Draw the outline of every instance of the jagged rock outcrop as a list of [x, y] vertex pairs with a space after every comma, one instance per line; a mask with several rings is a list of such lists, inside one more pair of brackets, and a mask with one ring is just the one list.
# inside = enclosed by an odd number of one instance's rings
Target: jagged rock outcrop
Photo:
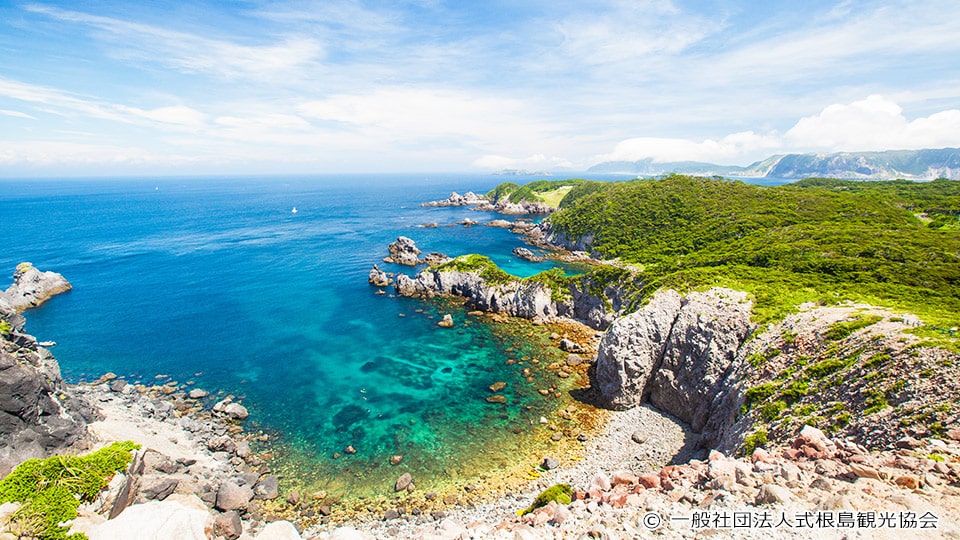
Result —
[[417, 256], [422, 252], [416, 245], [414, 241], [408, 237], [400, 236], [397, 240], [388, 246], [389, 256], [383, 259], [386, 262], [410, 266], [416, 266], [422, 263]]
[[27, 459], [43, 457], [71, 446], [86, 437], [86, 423], [94, 419], [95, 414], [86, 402], [77, 398], [66, 387], [61, 377], [59, 366], [50, 352], [38, 345], [34, 337], [23, 332], [23, 318], [5, 302], [0, 302], [0, 320], [9, 325], [9, 331], [0, 336], [0, 476], [7, 474], [15, 465]]
[[684, 300], [683, 305], [673, 325], [659, 370], [655, 373], [651, 387], [650, 400], [653, 405], [689, 423], [694, 431], [701, 432], [711, 414], [713, 402], [719, 394], [730, 389], [726, 382], [726, 377], [742, 345], [755, 326], [750, 321], [752, 303], [748, 301], [746, 293], [728, 289], [714, 288], [702, 293], [690, 293]]
[[386, 287], [393, 283], [393, 281], [386, 272], [378, 268], [377, 264], [374, 264], [368, 275], [368, 282], [372, 285], [380, 287]]
[[6, 291], [0, 294], [14, 310], [20, 311], [40, 305], [56, 295], [71, 289], [72, 285], [60, 274], [50, 271], [42, 272], [28, 262], [18, 264], [13, 276], [14, 282]]
[[522, 201], [518, 203], [513, 203], [504, 199], [494, 203], [485, 200], [477, 204], [475, 209], [479, 211], [492, 211], [507, 214], [516, 215], [539, 214], [548, 214], [557, 210], [545, 202], [533, 201]]
[[466, 206], [488, 201], [485, 196], [480, 195], [470, 192], [461, 195], [456, 192], [452, 192], [450, 196], [446, 199], [421, 203], [421, 206], [434, 207]]
[[619, 409], [628, 408], [648, 400], [656, 407], [689, 423], [694, 430], [701, 433], [712, 414], [729, 415], [713, 410], [715, 402], [731, 403], [717, 397], [730, 390], [727, 379], [741, 346], [753, 329], [750, 319], [751, 305], [744, 292], [715, 288], [708, 291], [691, 293], [684, 298], [671, 290], [657, 292], [645, 308], [615, 322], [602, 340], [598, 351], [597, 380], [601, 396], [608, 406]]
[[461, 271], [447, 269], [429, 268], [412, 277], [402, 274], [397, 275], [394, 286], [398, 295], [412, 297], [429, 297], [437, 295], [450, 295], [464, 297], [478, 309], [534, 320], [551, 320], [559, 317], [576, 319], [595, 329], [606, 329], [629, 305], [628, 295], [622, 290], [622, 283], [609, 283], [599, 286], [593, 282], [593, 277], [586, 276], [571, 283], [568, 289], [554, 292], [540, 281], [513, 279], [505, 283], [492, 283], [483, 278], [481, 270]]
[[519, 258], [527, 260], [531, 262], [541, 262], [546, 259], [533, 253], [530, 249], [523, 247], [517, 247], [512, 250], [513, 255]]
[[556, 303], [552, 301], [550, 291], [540, 283], [515, 280], [503, 284], [491, 285], [478, 272], [464, 272], [449, 270], [428, 269], [417, 274], [414, 278], [401, 274], [396, 277], [395, 286], [397, 293], [402, 296], [427, 297], [438, 295], [452, 295], [466, 298], [479, 309], [532, 319], [548, 319], [556, 317], [561, 314]]
[[601, 341], [598, 353], [596, 381], [607, 406], [621, 410], [638, 405], [648, 398], [650, 391], [649, 384], [661, 364], [671, 331], [682, 306], [682, 297], [672, 289], [655, 295], [643, 309], [623, 317], [613, 323]]

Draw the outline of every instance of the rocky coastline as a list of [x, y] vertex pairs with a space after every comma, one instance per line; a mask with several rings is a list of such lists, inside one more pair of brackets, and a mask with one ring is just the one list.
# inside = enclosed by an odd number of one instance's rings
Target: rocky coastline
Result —
[[[738, 509], [756, 512], [896, 512], [937, 518], [933, 537], [960, 537], [955, 515], [960, 501], [960, 376], [950, 367], [960, 365], [960, 354], [929, 345], [907, 331], [923, 324], [917, 317], [864, 305], [806, 306], [778, 323], [759, 328], [751, 319], [751, 303], [745, 292], [718, 288], [682, 295], [670, 289], [656, 292], [641, 309], [628, 314], [626, 298], [637, 284], [623, 279], [598, 292], [595, 284], [567, 284], [559, 291], [549, 283], [503, 278], [483, 264], [471, 264], [465, 259], [459, 264], [429, 268], [411, 277], [398, 273], [394, 285], [398, 295], [418, 297], [459, 296], [475, 309], [543, 322], [568, 318], [605, 331], [596, 357], [591, 399], [614, 410], [611, 422], [651, 406], [690, 429], [685, 452], [710, 452], [707, 459], [691, 459], [678, 451], [668, 468], [610, 472], [612, 476], [580, 480], [569, 506], [550, 504], [536, 517], [507, 517], [495, 524], [487, 516], [467, 525], [474, 516], [464, 512], [460, 521], [403, 529], [401, 536], [446, 537], [546, 538], [576, 536], [631, 538], [644, 533], [643, 514], [655, 511], [662, 517], [687, 515], [705, 507], [720, 514]], [[592, 237], [571, 240], [555, 233], [546, 223], [521, 230], [531, 244], [553, 250], [591, 252]], [[874, 530], [852, 532], [779, 530], [741, 533], [709, 526], [702, 529], [721, 537], [885, 537]], [[669, 525], [657, 534], [685, 538], [695, 531]], [[878, 384], [870, 384], [879, 373], [870, 369], [880, 361], [887, 367]], [[602, 461], [610, 457], [603, 449], [595, 449]], [[746, 451], [743, 459], [728, 457]], [[824, 426], [833, 437], [813, 425]]]
[[[92, 539], [126, 485], [135, 485], [128, 510], [167, 500], [186, 521], [200, 520], [200, 538], [638, 538], [652, 534], [667, 538], [899, 538], [907, 528], [922, 538], [960, 537], [960, 373], [960, 354], [927, 344], [908, 330], [923, 324], [916, 317], [860, 304], [810, 305], [776, 323], [759, 326], [751, 320], [751, 301], [745, 292], [719, 288], [683, 293], [668, 289], [653, 294], [638, 310], [634, 298], [638, 284], [629, 270], [601, 283], [588, 277], [568, 282], [560, 289], [548, 281], [503, 279], [477, 260], [443, 258], [413, 276], [372, 268], [369, 283], [409, 297], [458, 296], [479, 312], [543, 322], [582, 324], [598, 341], [555, 339], [560, 348], [587, 362], [592, 385], [580, 398], [613, 410], [603, 431], [586, 441], [582, 461], [560, 464], [554, 456], [538, 456], [537, 476], [525, 486], [488, 500], [425, 513], [405, 506], [401, 498], [388, 512], [342, 523], [315, 521], [303, 532], [281, 516], [328, 514], [330, 509], [300, 493], [283, 491], [267, 460], [251, 451], [258, 434], [242, 433], [242, 407], [229, 397], [212, 397], [172, 383], [140, 387], [108, 376], [92, 384], [68, 387], [56, 376], [44, 392], [65, 410], [72, 408], [78, 437], [40, 447], [40, 456], [64, 448], [77, 450], [135, 433], [146, 442], [135, 467], [115, 483], [98, 508], [89, 508], [79, 527], [89, 526]], [[23, 317], [8, 304], [0, 316], [12, 329], [4, 338], [4, 354], [49, 379], [56, 360], [22, 333]], [[593, 240], [587, 237], [571, 242], [545, 224], [513, 227], [535, 246], [587, 256]], [[425, 264], [413, 240], [401, 236], [391, 247], [387, 262], [414, 267]], [[569, 497], [517, 515], [542, 493], [559, 484], [569, 485]], [[424, 206], [489, 205], [470, 192]], [[816, 515], [832, 521], [817, 526], [797, 524]], [[883, 512], [897, 517], [897, 525], [876, 525]], [[737, 516], [747, 516], [748, 527], [733, 526]], [[871, 367], [886, 367], [879, 377]]]
[[[258, 433], [245, 433], [241, 423], [249, 413], [233, 396], [218, 396], [188, 384], [159, 380], [153, 385], [133, 384], [109, 372], [93, 383], [67, 385], [61, 377], [58, 363], [50, 352], [24, 331], [25, 317], [7, 301], [11, 293], [26, 300], [18, 306], [32, 307], [65, 290], [63, 277], [25, 264], [18, 266], [14, 284], [0, 301], [0, 477], [6, 476], [14, 467], [25, 460], [59, 454], [85, 453], [116, 441], [132, 440], [141, 446], [125, 473], [115, 475], [108, 486], [94, 502], [82, 505], [70, 531], [85, 533], [90, 539], [131, 538], [154, 533], [156, 538], [301, 539], [298, 529], [270, 512], [279, 494], [279, 477], [271, 472], [268, 462], [250, 447], [265, 436]], [[0, 539], [16, 532], [16, 503], [0, 504]]]
[[522, 201], [514, 203], [504, 199], [492, 201], [484, 195], [478, 195], [472, 192], [468, 192], [462, 195], [454, 191], [447, 199], [424, 202], [420, 206], [429, 207], [444, 207], [473, 206], [475, 210], [480, 211], [497, 212], [510, 215], [535, 215], [548, 214], [554, 212], [556, 208], [546, 203], [538, 201]]

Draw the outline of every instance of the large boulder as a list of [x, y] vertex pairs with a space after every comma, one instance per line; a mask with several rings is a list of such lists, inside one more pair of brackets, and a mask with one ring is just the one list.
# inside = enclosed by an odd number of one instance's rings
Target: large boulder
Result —
[[384, 259], [384, 261], [402, 265], [416, 266], [422, 263], [417, 256], [422, 252], [416, 245], [414, 241], [408, 237], [400, 236], [397, 240], [389, 245], [388, 248], [390, 255]]
[[368, 282], [372, 285], [379, 287], [385, 287], [390, 285], [393, 281], [386, 272], [378, 268], [377, 264], [374, 264], [368, 275]]
[[84, 532], [90, 540], [126, 540], [134, 538], [172, 539], [185, 540], [207, 540], [207, 530], [212, 531], [213, 518], [202, 502], [196, 496], [172, 496], [163, 501], [155, 501], [129, 506], [114, 519], [97, 523], [92, 523], [77, 519], [70, 533]]
[[728, 388], [724, 383], [741, 346], [754, 328], [750, 320], [752, 303], [748, 301], [746, 293], [729, 289], [713, 288], [708, 291], [691, 293], [684, 300], [683, 306], [674, 323], [661, 365], [651, 384], [650, 401], [653, 405], [689, 423], [696, 433], [702, 430], [712, 412], [711, 407], [718, 394]]
[[627, 409], [639, 404], [649, 397], [650, 390], [649, 385], [662, 361], [672, 327], [681, 309], [682, 299], [673, 289], [657, 293], [643, 309], [621, 318], [612, 324], [602, 339], [599, 347], [596, 371], [597, 383], [607, 406], [616, 409]]
[[42, 272], [28, 262], [18, 264], [13, 275], [14, 282], [2, 295], [14, 310], [19, 311], [38, 306], [57, 294], [70, 290], [72, 286], [62, 275], [54, 272]]
[[645, 308], [615, 322], [601, 342], [598, 353], [597, 380], [602, 399], [613, 408], [628, 408], [648, 400], [656, 407], [689, 423], [694, 431], [702, 432], [711, 415], [724, 411], [715, 411], [716, 403], [730, 403], [717, 397], [730, 388], [725, 383], [740, 348], [754, 328], [750, 321], [751, 305], [744, 292], [715, 288], [704, 292], [693, 292], [682, 298], [673, 290], [657, 292]]

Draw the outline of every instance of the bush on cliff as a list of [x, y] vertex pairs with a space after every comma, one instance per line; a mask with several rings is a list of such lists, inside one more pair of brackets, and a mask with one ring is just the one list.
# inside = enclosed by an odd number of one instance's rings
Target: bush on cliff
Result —
[[75, 540], [86, 538], [83, 534], [67, 535], [68, 529], [59, 525], [75, 518], [80, 503], [93, 501], [115, 473], [123, 470], [131, 460], [131, 451], [140, 447], [136, 443], [125, 441], [112, 444], [85, 456], [54, 456], [43, 460], [33, 459], [25, 461], [0, 482], [0, 503], [17, 502], [23, 504], [11, 517], [11, 523], [15, 525], [20, 536], [59, 540], [68, 538]]

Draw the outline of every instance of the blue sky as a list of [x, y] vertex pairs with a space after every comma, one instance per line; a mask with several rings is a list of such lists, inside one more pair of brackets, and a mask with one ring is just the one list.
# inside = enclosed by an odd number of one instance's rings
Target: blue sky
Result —
[[331, 1], [131, 2], [0, 2], [0, 176], [67, 175], [482, 171], [512, 168], [577, 171], [611, 159], [697, 160], [743, 165], [776, 153], [847, 151], [960, 146], [960, 3], [954, 0], [898, 1], [784, 1], [684, 0], [476, 2], [425, 0], [402, 2]]

